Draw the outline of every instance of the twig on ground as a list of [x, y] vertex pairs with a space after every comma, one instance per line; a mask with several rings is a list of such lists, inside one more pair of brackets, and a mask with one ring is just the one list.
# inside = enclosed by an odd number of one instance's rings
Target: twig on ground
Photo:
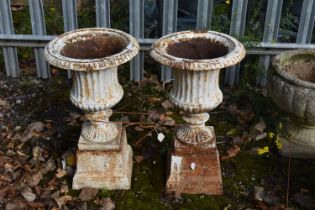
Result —
[[153, 129], [152, 129], [139, 139], [134, 143], [134, 146], [138, 146], [152, 131], [156, 130], [155, 126]]

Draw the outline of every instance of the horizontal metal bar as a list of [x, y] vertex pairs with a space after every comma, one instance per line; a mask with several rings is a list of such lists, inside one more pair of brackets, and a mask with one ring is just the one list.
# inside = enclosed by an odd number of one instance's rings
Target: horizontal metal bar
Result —
[[[16, 35], [18, 34], [12, 35], [0, 34], [0, 47], [43, 47], [56, 36], [52, 35]], [[274, 55], [286, 50], [299, 49], [315, 49], [315, 44], [290, 43], [267, 43], [263, 42], [259, 43], [249, 43], [244, 44], [251, 47], [247, 47], [247, 54], [270, 55]], [[142, 51], [148, 51], [151, 49], [151, 45], [158, 39], [143, 38], [139, 38], [138, 41], [140, 45]]]

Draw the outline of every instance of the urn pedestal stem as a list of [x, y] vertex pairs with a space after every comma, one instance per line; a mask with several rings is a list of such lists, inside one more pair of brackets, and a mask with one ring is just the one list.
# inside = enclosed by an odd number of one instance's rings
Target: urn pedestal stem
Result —
[[132, 149], [127, 143], [126, 132], [121, 123], [117, 122], [111, 122], [109, 118], [112, 114], [111, 108], [119, 102], [123, 96], [123, 90], [118, 80], [118, 66], [128, 61], [137, 54], [139, 50], [139, 46], [135, 39], [124, 32], [112, 29], [100, 28], [89, 28], [87, 29], [81, 29], [63, 34], [50, 42], [46, 47], [45, 52], [45, 56], [49, 63], [63, 69], [72, 70], [72, 80], [73, 84], [70, 96], [70, 99], [75, 106], [85, 111], [85, 119], [79, 140], [76, 161], [77, 159], [77, 166], [73, 181], [73, 189], [79, 189], [85, 187], [113, 189], [129, 189], [131, 184], [132, 164]]
[[168, 163], [168, 174], [166, 186], [167, 192], [198, 194], [202, 193], [214, 195], [219, 195], [223, 194], [223, 189], [218, 151], [216, 147], [216, 139], [213, 127], [205, 124], [209, 119], [209, 115], [207, 112], [214, 109], [222, 102], [223, 96], [219, 86], [219, 77], [220, 69], [236, 64], [245, 57], [245, 51], [243, 46], [236, 39], [224, 34], [212, 31], [184, 31], [177, 33], [166, 35], [153, 44], [150, 54], [156, 61], [173, 68], [174, 83], [173, 88], [170, 93], [170, 100], [185, 113], [181, 117], [186, 123], [178, 127], [174, 134], [173, 141]]

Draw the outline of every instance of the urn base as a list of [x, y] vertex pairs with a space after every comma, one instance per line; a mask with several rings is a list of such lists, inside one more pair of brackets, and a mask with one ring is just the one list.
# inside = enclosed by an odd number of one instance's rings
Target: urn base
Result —
[[[166, 189], [168, 193], [175, 193], [177, 196], [183, 193], [192, 194], [198, 194], [219, 195], [223, 195], [223, 187], [221, 175], [220, 163], [218, 151], [216, 147], [196, 146], [186, 145], [174, 138], [173, 145], [173, 149], [169, 157], [168, 164], [168, 176], [166, 185]], [[215, 136], [214, 139], [209, 142], [215, 142]]]
[[300, 158], [311, 159], [315, 159], [315, 145], [314, 147], [304, 146], [293, 143], [289, 140], [283, 137], [281, 137], [280, 140], [282, 144], [282, 149], [280, 150], [280, 154], [285, 157]]
[[301, 158], [306, 158], [315, 159], [315, 126], [311, 126], [303, 125], [299, 123], [293, 121], [288, 123], [284, 126], [284, 129], [280, 137], [280, 140], [282, 144], [282, 149], [281, 147], [280, 153], [281, 155], [286, 157]]
[[[117, 136], [117, 140], [113, 141], [113, 145], [107, 144], [107, 147], [100, 150], [83, 150], [79, 149], [77, 152], [77, 169], [73, 179], [73, 189], [80, 189], [86, 187], [97, 188], [99, 189], [104, 188], [110, 190], [116, 190], [121, 189], [123, 190], [130, 189], [131, 184], [132, 166], [132, 155], [133, 153], [131, 147], [127, 143], [126, 133], [125, 129], [121, 127], [121, 134]], [[96, 148], [95, 145], [92, 147]], [[119, 142], [119, 145], [116, 143]]]

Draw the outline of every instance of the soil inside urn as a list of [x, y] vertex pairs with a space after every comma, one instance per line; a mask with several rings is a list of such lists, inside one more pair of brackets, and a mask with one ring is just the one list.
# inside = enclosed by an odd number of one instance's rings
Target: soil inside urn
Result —
[[297, 59], [292, 58], [293, 62], [289, 64], [286, 65], [284, 69], [287, 73], [301, 80], [307, 81], [310, 82], [315, 83], [315, 58]]
[[228, 48], [223, 44], [215, 40], [204, 38], [192, 38], [194, 39], [184, 40], [169, 45], [167, 49], [167, 53], [174, 56], [187, 59], [211, 59], [221, 57], [227, 54], [228, 52]]
[[95, 36], [75, 38], [77, 40], [71, 41], [65, 45], [61, 51], [62, 55], [70, 58], [83, 59], [90, 59], [101, 58], [113, 55], [122, 51], [127, 45], [121, 38], [115, 36], [105, 35], [97, 35], [99, 36]]

